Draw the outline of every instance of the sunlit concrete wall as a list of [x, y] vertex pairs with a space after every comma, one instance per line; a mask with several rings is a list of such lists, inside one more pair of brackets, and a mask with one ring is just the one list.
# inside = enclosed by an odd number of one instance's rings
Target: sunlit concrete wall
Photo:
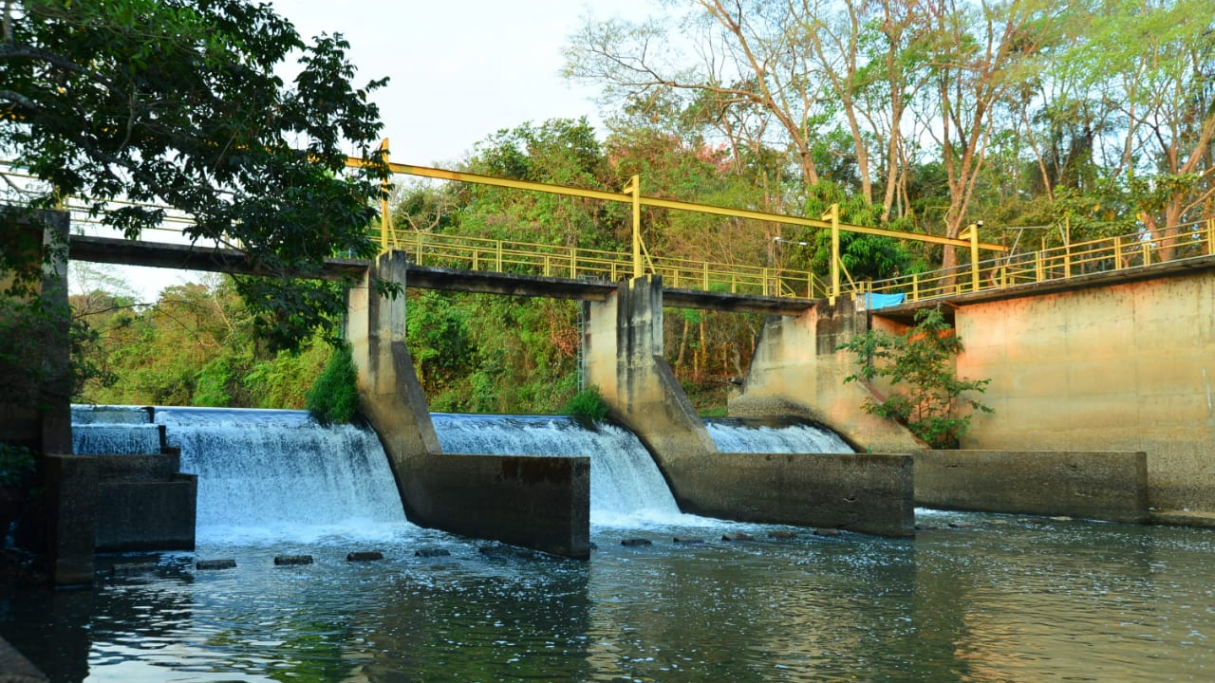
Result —
[[862, 451], [897, 453], [913, 452], [925, 448], [907, 430], [892, 422], [869, 415], [861, 407], [871, 395], [869, 387], [857, 382], [845, 383], [844, 379], [856, 370], [851, 354], [835, 350], [852, 336], [865, 330], [866, 320], [864, 313], [855, 310], [850, 299], [844, 298], [834, 306], [823, 303], [799, 316], [770, 316], [766, 321], [741, 393], [729, 401], [729, 415], [739, 417], [774, 417], [799, 416], [829, 426]]
[[1147, 455], [1149, 503], [1157, 509], [1215, 510], [1215, 284], [1215, 273], [1206, 272], [961, 306], [956, 311], [956, 327], [966, 349], [956, 362], [959, 377], [992, 379], [983, 400], [995, 413], [976, 415], [962, 446], [968, 449], [1077, 451], [1144, 451]]
[[376, 431], [386, 451], [408, 519], [415, 523], [475, 537], [498, 540], [560, 555], [583, 559], [589, 557], [590, 466], [588, 457], [573, 458], [443, 454], [406, 344], [405, 299], [389, 300], [375, 294], [375, 277], [405, 286], [408, 263], [404, 252], [392, 252], [380, 256], [373, 270], [349, 293], [346, 331], [358, 372], [360, 409]]

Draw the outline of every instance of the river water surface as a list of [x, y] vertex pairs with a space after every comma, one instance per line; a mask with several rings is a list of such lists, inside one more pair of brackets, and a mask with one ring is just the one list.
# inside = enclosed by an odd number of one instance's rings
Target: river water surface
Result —
[[[1019, 516], [916, 511], [921, 530], [913, 540], [852, 534], [821, 538], [804, 529], [732, 523], [682, 515], [636, 438], [605, 424], [585, 435], [565, 418], [435, 417], [447, 451], [479, 453], [509, 442], [518, 452], [592, 456], [592, 539], [597, 546], [587, 563], [536, 555], [483, 554], [486, 543], [417, 527], [405, 521], [377, 438], [353, 427], [321, 429], [296, 412], [157, 410], [170, 443], [182, 449], [183, 469], [199, 474], [197, 551], [99, 557], [96, 586], [85, 591], [0, 590], [0, 633], [56, 681], [288, 681], [317, 682], [576, 681], [745, 682], [750, 681], [1069, 682], [1215, 681], [1215, 530], [1125, 525]], [[126, 437], [95, 414], [79, 437], [124, 453]], [[713, 436], [750, 442], [789, 434], [746, 433], [746, 425], [718, 424]], [[149, 431], [128, 408], [133, 453]], [[234, 558], [234, 569], [197, 571], [196, 560]], [[275, 566], [275, 556], [311, 554], [311, 566]], [[381, 550], [380, 561], [347, 562], [347, 552]], [[724, 542], [723, 535], [742, 532], [754, 540]], [[625, 547], [623, 539], [650, 539], [651, 546]], [[447, 551], [447, 556], [419, 557], [423, 549]], [[702, 539], [701, 543], [674, 543], [674, 537]], [[793, 538], [771, 538], [772, 532], [795, 532]]]

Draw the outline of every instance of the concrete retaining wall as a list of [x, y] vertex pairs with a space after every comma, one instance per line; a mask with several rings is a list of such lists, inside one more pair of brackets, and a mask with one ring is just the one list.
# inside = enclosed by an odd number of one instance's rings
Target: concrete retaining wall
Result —
[[366, 274], [362, 286], [350, 291], [347, 333], [359, 373], [360, 410], [377, 432], [387, 454], [408, 519], [415, 523], [479, 538], [497, 540], [551, 553], [582, 559], [589, 557], [589, 460], [585, 458], [519, 457], [488, 455], [443, 455], [406, 343], [405, 300], [387, 301], [375, 294], [373, 277], [406, 285], [407, 261], [403, 252], [392, 252], [380, 256], [373, 271]]
[[877, 454], [746, 454], [722, 454], [709, 458], [678, 461], [667, 475], [680, 483], [682, 508], [687, 512], [742, 521], [836, 528], [888, 536], [914, 536], [913, 477], [912, 456]]
[[915, 500], [921, 506], [980, 511], [1056, 515], [1124, 522], [1144, 522], [1148, 520], [1147, 456], [1143, 453], [964, 451], [923, 451], [915, 454]]
[[413, 465], [410, 476], [424, 482], [424, 486], [417, 487], [410, 498], [411, 520], [425, 526], [432, 526], [468, 536], [493, 539], [572, 558], [585, 559], [589, 557], [590, 463], [587, 457], [537, 457], [482, 455], [431, 455]]
[[1190, 274], [1020, 298], [968, 304], [956, 309], [956, 327], [966, 349], [957, 362], [960, 377], [992, 378], [983, 401], [995, 409], [994, 414], [976, 415], [963, 448], [1018, 451], [1146, 451], [1151, 505], [1156, 508], [1215, 511], [1215, 329], [1215, 269], [1196, 267]]

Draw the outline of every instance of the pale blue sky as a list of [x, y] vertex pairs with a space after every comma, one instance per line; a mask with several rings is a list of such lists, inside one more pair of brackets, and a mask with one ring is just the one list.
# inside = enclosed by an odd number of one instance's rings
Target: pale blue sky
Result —
[[437, 166], [462, 159], [473, 143], [498, 130], [548, 118], [589, 116], [593, 123], [599, 123], [593, 90], [574, 86], [561, 78], [562, 48], [588, 15], [600, 19], [622, 16], [640, 19], [656, 4], [651, 0], [346, 0], [272, 0], [279, 13], [292, 21], [302, 36], [310, 37], [323, 32], [342, 33], [351, 44], [350, 59], [359, 69], [359, 82], [388, 75], [390, 84], [376, 95], [395, 162]]

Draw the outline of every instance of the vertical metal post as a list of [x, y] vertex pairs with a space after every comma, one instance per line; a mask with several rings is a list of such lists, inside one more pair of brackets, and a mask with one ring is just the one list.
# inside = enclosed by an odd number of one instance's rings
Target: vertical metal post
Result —
[[[391, 229], [391, 215], [388, 198], [390, 189], [390, 184], [388, 178], [383, 178], [382, 183], [381, 206], [381, 238], [380, 243], [381, 249], [381, 253], [386, 253], [389, 251], [388, 240], [388, 236]], [[389, 138], [384, 138], [381, 143], [380, 148], [383, 152], [383, 159], [385, 163], [389, 163]]]
[[643, 274], [643, 264], [641, 255], [640, 216], [640, 184], [639, 175], [633, 175], [623, 191], [632, 195], [632, 230], [633, 252], [633, 278], [640, 278]]
[[914, 273], [912, 275], [912, 294], [911, 301], [919, 301], [919, 283], [918, 274]]
[[822, 220], [831, 222], [832, 238], [831, 278], [831, 290], [829, 294], [829, 304], [834, 305], [840, 292], [840, 246], [839, 223], [839, 204], [832, 204], [828, 212], [821, 217]]
[[1215, 218], [1207, 219], [1207, 251], [1208, 255], [1215, 255]]
[[960, 237], [964, 239], [969, 237], [970, 243], [971, 271], [971, 291], [978, 292], [981, 284], [979, 258], [979, 223], [971, 223], [963, 231]]
[[1114, 262], [1115, 271], [1123, 268], [1122, 257], [1122, 240], [1120, 236], [1115, 236], [1113, 244], [1115, 264]]

